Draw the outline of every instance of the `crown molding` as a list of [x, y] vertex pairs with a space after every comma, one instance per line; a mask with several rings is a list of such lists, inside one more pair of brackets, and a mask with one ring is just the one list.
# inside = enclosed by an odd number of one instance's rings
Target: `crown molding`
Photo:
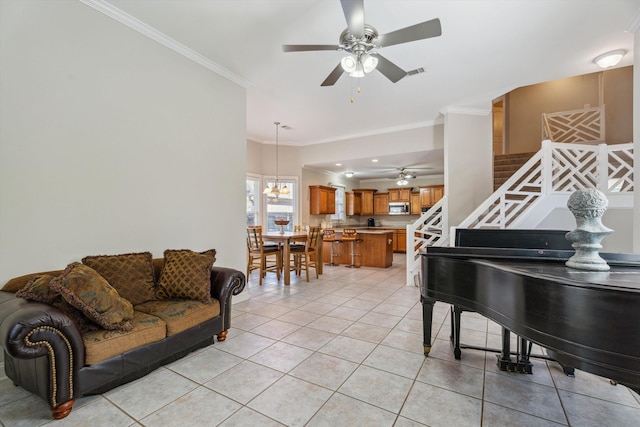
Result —
[[85, 4], [128, 27], [153, 40], [183, 56], [235, 83], [245, 88], [251, 87], [251, 82], [243, 78], [175, 40], [145, 23], [119, 9], [111, 4], [104, 0], [78, 0]]

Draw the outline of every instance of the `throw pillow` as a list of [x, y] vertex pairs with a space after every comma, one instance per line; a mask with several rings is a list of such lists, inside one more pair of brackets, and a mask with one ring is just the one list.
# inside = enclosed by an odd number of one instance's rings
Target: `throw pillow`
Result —
[[24, 288], [14, 294], [18, 297], [37, 302], [47, 303], [59, 309], [74, 323], [81, 333], [99, 329], [98, 326], [87, 319], [81, 311], [67, 303], [64, 299], [58, 292], [53, 290], [49, 285], [51, 281], [57, 277], [49, 274], [33, 275]]
[[142, 253], [135, 253], [107, 256], [89, 256], [82, 259], [82, 263], [92, 268], [104, 278], [118, 293], [122, 297], [128, 300], [134, 306], [155, 299], [155, 294], [154, 271], [152, 261], [152, 255], [149, 251]]
[[59, 296], [58, 292], [52, 290], [49, 285], [50, 281], [54, 279], [56, 276], [46, 274], [42, 275], [36, 275], [32, 276], [23, 288], [16, 292], [15, 296], [29, 300], [39, 302], [50, 304]]
[[211, 284], [210, 279], [211, 271], [215, 258], [215, 250], [212, 249], [205, 252], [199, 253], [189, 250], [164, 250], [164, 263], [158, 285], [158, 295], [159, 299], [180, 298], [191, 299], [207, 303], [211, 303]]
[[68, 303], [80, 310], [85, 316], [105, 329], [114, 330], [130, 330], [133, 326], [131, 320], [133, 316], [133, 308], [131, 303], [120, 296], [114, 288], [110, 286], [108, 282], [94, 270], [87, 266], [76, 262], [69, 265], [61, 275], [51, 281], [49, 285], [53, 290], [59, 292]]

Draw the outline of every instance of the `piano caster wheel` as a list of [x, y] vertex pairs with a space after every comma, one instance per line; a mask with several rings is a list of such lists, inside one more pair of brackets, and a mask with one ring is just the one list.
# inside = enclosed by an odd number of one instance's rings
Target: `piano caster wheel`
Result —
[[431, 349], [431, 346], [426, 346], [426, 345], [422, 348], [424, 348], [424, 353], [425, 357], [428, 357], [429, 354]]
[[618, 383], [614, 380], [609, 380], [609, 381], [611, 385], [616, 386]]

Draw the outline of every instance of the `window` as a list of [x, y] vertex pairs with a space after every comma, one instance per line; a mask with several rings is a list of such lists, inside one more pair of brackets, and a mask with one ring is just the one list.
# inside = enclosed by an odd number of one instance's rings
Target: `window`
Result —
[[334, 188], [336, 188], [335, 197], [335, 214], [331, 215], [332, 222], [336, 222], [340, 223], [346, 221], [346, 214], [345, 187], [336, 185], [333, 185]]
[[260, 194], [261, 196], [260, 178], [254, 176], [248, 175], [246, 179], [246, 225], [251, 226], [260, 225]]
[[[286, 184], [290, 191], [289, 194], [281, 194], [277, 197], [270, 195], [264, 195], [266, 220], [263, 228], [268, 232], [280, 231], [280, 226], [275, 224], [275, 220], [281, 218], [289, 220], [289, 223], [284, 227], [284, 231], [293, 231], [294, 224], [298, 223], [297, 190], [298, 192], [297, 178], [280, 178], [279, 181], [281, 187]], [[273, 186], [275, 182], [275, 178], [265, 178], [264, 187]]]

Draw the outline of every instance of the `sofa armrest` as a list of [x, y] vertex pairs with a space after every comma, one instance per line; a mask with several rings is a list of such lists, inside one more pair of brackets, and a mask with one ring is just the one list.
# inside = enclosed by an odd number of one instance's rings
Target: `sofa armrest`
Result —
[[231, 310], [232, 296], [240, 294], [245, 286], [245, 275], [241, 272], [232, 268], [218, 267], [214, 266], [211, 275], [211, 296], [219, 301], [221, 313], [223, 320], [223, 330], [227, 330], [230, 326]]
[[[25, 359], [32, 359], [48, 355], [49, 365], [48, 377], [51, 385], [50, 390], [51, 394], [47, 399], [53, 409], [62, 403], [73, 399], [73, 381], [76, 373], [84, 364], [84, 344], [80, 333], [75, 324], [61, 311], [54, 307], [47, 304], [28, 301], [22, 298], [15, 297], [13, 293], [0, 291], [0, 344], [8, 355], [18, 360]], [[20, 385], [21, 380], [17, 378], [11, 378]], [[27, 374], [37, 376], [37, 372]]]

